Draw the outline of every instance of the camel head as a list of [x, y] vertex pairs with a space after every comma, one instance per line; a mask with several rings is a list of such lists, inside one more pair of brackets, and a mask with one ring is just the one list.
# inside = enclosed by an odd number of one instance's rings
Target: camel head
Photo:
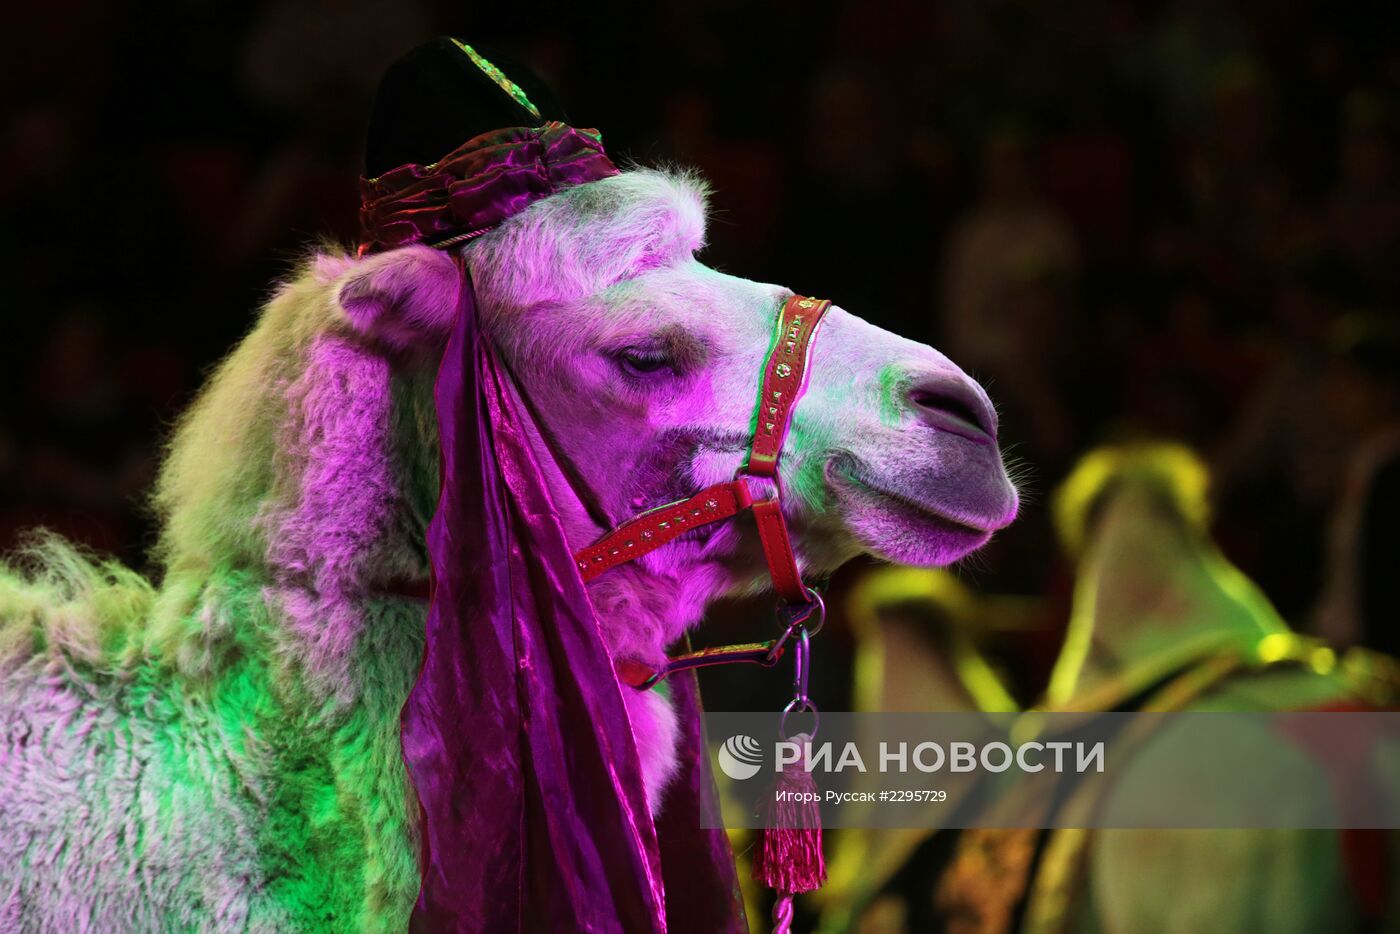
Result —
[[[613, 523], [731, 477], [744, 458], [751, 435], [761, 367], [772, 340], [778, 310], [790, 290], [721, 273], [694, 258], [706, 234], [704, 189], [690, 176], [636, 170], [569, 189], [536, 203], [466, 248], [485, 328], [515, 379], [559, 470], [550, 478], [574, 548], [586, 546]], [[996, 412], [983, 389], [942, 354], [833, 307], [815, 337], [807, 393], [798, 404], [781, 463], [785, 506], [804, 570], [819, 575], [862, 553], [917, 566], [944, 565], [979, 547], [1015, 516], [1018, 498], [998, 452]], [[456, 271], [450, 257], [414, 246], [369, 261], [340, 287], [340, 302], [357, 329], [395, 345], [439, 346], [453, 313]], [[681, 577], [705, 570], [722, 591], [756, 586], [762, 570], [750, 537], [732, 523], [700, 529], [643, 559], [643, 570], [656, 577]], [[821, 283], [802, 283], [818, 295]]]

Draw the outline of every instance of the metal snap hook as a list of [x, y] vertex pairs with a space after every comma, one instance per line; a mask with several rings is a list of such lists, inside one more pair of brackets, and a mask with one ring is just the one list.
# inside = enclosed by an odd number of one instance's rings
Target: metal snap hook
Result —
[[786, 725], [789, 714], [794, 713], [811, 713], [813, 720], [812, 728], [806, 732], [810, 740], [815, 738], [818, 732], [820, 723], [820, 717], [818, 707], [808, 698], [798, 698], [794, 697], [783, 710], [780, 716], [779, 733], [780, 740], [787, 741], [789, 737], [787, 731]]
[[803, 627], [799, 632], [798, 640], [794, 654], [794, 699], [808, 702], [808, 682], [810, 670], [810, 633]]
[[[774, 644], [769, 657], [775, 661], [782, 653], [789, 639], [799, 630], [809, 638], [820, 632], [824, 625], [826, 614], [824, 602], [816, 589], [804, 588], [811, 602], [804, 604], [787, 604], [778, 609], [779, 620], [784, 623], [784, 630]], [[815, 625], [810, 622], [815, 616]]]
[[[787, 624], [789, 628], [796, 627], [801, 627], [808, 636], [815, 636], [820, 632], [824, 625], [826, 617], [826, 609], [823, 599], [818, 591], [804, 585], [804, 590], [809, 600], [807, 604], [788, 608], [790, 614]], [[815, 625], [810, 622], [815, 616]]]
[[808, 686], [810, 671], [810, 635], [805, 628], [799, 628], [794, 651], [794, 666], [793, 697], [783, 710], [780, 720], [779, 733], [783, 740], [787, 739], [786, 723], [789, 715], [794, 712], [803, 713], [811, 713], [813, 717], [813, 726], [807, 735], [814, 738], [818, 730], [820, 717], [816, 706], [808, 696]]

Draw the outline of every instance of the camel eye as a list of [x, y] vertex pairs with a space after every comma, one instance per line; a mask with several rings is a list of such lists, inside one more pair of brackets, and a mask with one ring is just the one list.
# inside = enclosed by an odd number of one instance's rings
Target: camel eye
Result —
[[646, 376], [668, 369], [674, 371], [674, 363], [668, 351], [663, 348], [627, 347], [617, 354], [618, 361], [623, 370], [633, 376]]

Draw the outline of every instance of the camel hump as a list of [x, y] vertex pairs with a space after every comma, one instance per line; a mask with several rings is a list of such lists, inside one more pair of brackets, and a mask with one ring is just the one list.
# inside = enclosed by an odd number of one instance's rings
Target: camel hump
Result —
[[78, 663], [105, 669], [129, 654], [139, 640], [155, 599], [155, 590], [145, 578], [114, 560], [96, 558], [55, 534], [38, 530], [16, 554], [0, 562], [0, 671], [10, 670], [32, 658], [62, 656]]

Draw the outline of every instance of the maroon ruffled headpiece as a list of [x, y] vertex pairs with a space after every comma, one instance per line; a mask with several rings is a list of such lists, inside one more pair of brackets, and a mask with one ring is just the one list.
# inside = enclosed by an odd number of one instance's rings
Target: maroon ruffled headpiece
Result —
[[518, 127], [488, 131], [472, 138], [432, 165], [404, 164], [375, 178], [361, 180], [361, 254], [422, 242], [440, 249], [480, 236], [533, 202], [570, 186], [619, 174], [603, 150], [600, 133], [591, 129], [577, 129], [554, 120], [536, 128]]

